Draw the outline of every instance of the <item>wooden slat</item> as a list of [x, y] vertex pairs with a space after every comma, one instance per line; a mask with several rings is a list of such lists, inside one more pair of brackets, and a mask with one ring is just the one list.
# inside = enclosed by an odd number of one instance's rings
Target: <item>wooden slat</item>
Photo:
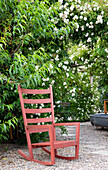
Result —
[[30, 133], [44, 132], [49, 131], [49, 127], [51, 127], [51, 125], [27, 125], [26, 128], [29, 132]]
[[51, 99], [49, 98], [47, 99], [23, 99], [24, 104], [25, 103], [34, 104], [38, 104], [47, 103], [51, 103]]
[[47, 122], [52, 122], [52, 117], [47, 117], [49, 118], [41, 118], [35, 119], [37, 118], [33, 119], [27, 119], [27, 123], [34, 123]]
[[48, 129], [52, 127], [52, 125], [27, 125], [26, 128], [29, 129], [27, 128], [31, 129], [35, 129], [33, 128], [40, 129], [46, 129], [44, 128]]
[[21, 88], [22, 93], [29, 94], [50, 94], [51, 90], [50, 92], [50, 89], [45, 89], [41, 90], [35, 89], [36, 90], [30, 89], [23, 89]]
[[48, 132], [50, 130], [48, 129], [37, 129], [33, 128], [35, 129], [30, 129], [28, 130], [29, 132], [30, 133], [44, 132]]
[[[75, 141], [70, 141], [72, 140], [68, 141], [54, 141], [54, 149], [62, 148], [72, 146], [76, 146], [77, 144], [77, 142]], [[32, 144], [32, 147], [36, 148], [34, 147], [39, 146], [37, 147], [49, 146], [50, 144], [49, 140], [48, 142], [36, 143]]]
[[51, 112], [51, 108], [45, 108], [41, 109], [25, 109], [25, 113], [44, 113]]
[[38, 143], [33, 143], [32, 146], [33, 147], [35, 148], [37, 146], [41, 147], [45, 146], [49, 146], [50, 144], [49, 140], [48, 142]]
[[76, 146], [78, 144], [76, 143], [78, 142], [74, 141], [69, 140], [71, 141], [67, 140], [69, 141], [55, 141], [54, 144], [54, 149], [57, 149], [71, 146]]

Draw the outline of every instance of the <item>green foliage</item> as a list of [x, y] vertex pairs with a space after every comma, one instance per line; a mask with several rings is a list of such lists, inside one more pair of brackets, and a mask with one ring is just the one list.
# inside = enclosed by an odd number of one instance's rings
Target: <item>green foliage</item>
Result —
[[[87, 2], [78, 0], [70, 1], [72, 0], [47, 1], [39, 1], [21, 0], [20, 2], [16, 0], [7, 0], [3, 1], [0, 1], [0, 61], [1, 68], [0, 69], [0, 85], [1, 103], [0, 126], [0, 141], [2, 141], [9, 138], [9, 130], [11, 125], [14, 129], [17, 123], [22, 133], [24, 132], [23, 123], [18, 93], [17, 86], [20, 83], [22, 87], [34, 89], [37, 88], [48, 88], [50, 84], [53, 86], [54, 94], [54, 100], [56, 121], [84, 121], [89, 119], [89, 115], [101, 111], [102, 107], [103, 98], [102, 96], [107, 92], [108, 82], [107, 76], [108, 70], [107, 71], [108, 65], [107, 57], [108, 51], [108, 42], [107, 44], [108, 36], [108, 13], [106, 1], [100, 2], [99, 3], [95, 1]], [[60, 108], [62, 102], [70, 102], [70, 109], [68, 113]], [[90, 83], [90, 76], [93, 76], [93, 84]], [[59, 110], [60, 111], [64, 114], [58, 114]], [[33, 140], [36, 136], [32, 136]], [[39, 138], [38, 134], [36, 138]]]

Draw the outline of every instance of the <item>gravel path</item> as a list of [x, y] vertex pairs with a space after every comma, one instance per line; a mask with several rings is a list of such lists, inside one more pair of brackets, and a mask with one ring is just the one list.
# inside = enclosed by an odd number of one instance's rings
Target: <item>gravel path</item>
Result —
[[[25, 152], [27, 152], [27, 148], [26, 146], [22, 146], [22, 147], [15, 144], [4, 144], [0, 145], [0, 170], [44, 170], [71, 170], [108, 170], [108, 129], [103, 130], [100, 128], [97, 129], [88, 122], [86, 123], [81, 123], [80, 145], [80, 152], [79, 159], [77, 160], [72, 160], [70, 161], [58, 159], [56, 157], [56, 164], [52, 166], [47, 166], [41, 165], [37, 163], [31, 162], [22, 158], [17, 152], [19, 148], [23, 150]], [[42, 159], [45, 160], [49, 160], [50, 156], [42, 151], [41, 149], [38, 149], [38, 152], [35, 152], [37, 150], [34, 150], [34, 152], [37, 157]], [[70, 148], [61, 149], [57, 152], [64, 154], [65, 155], [72, 155], [73, 151], [72, 147], [68, 147]], [[72, 137], [70, 130], [71, 132], [71, 127], [68, 127], [69, 134], [68, 135], [68, 139]], [[66, 138], [65, 134], [64, 136], [63, 134], [63, 138]], [[6, 149], [5, 149], [7, 146], [7, 152]], [[59, 139], [60, 135], [58, 135]]]

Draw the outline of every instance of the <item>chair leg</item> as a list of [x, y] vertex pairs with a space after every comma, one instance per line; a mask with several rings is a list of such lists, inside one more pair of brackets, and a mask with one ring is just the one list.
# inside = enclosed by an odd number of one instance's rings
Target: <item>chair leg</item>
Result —
[[54, 137], [52, 133], [53, 132], [53, 128], [52, 126], [49, 130], [50, 143], [51, 157], [51, 163], [54, 164], [55, 164], [55, 157], [54, 144]]
[[29, 153], [31, 159], [35, 158], [33, 156], [33, 154], [32, 147], [30, 138], [30, 134], [27, 132], [26, 131], [27, 140]]
[[75, 158], [78, 159], [79, 157], [79, 145], [75, 146]]

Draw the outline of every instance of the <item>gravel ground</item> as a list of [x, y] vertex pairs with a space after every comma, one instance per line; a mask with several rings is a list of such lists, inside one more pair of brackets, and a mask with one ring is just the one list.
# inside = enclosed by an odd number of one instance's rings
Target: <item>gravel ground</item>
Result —
[[[86, 122], [88, 123], [81, 123], [80, 142], [80, 150], [79, 159], [77, 160], [72, 160], [70, 161], [58, 159], [56, 157], [56, 164], [52, 166], [46, 166], [26, 160], [18, 154], [17, 150], [20, 148], [21, 149], [26, 153], [27, 151], [27, 147], [25, 146], [19, 146], [15, 144], [1, 144], [0, 149], [0, 170], [44, 170], [71, 170], [108, 170], [108, 129], [106, 129], [102, 130], [101, 128], [97, 128], [91, 125], [90, 122]], [[45, 160], [50, 160], [50, 156], [39, 148], [37, 153], [35, 149], [34, 152], [37, 158]], [[61, 149], [58, 151], [60, 154], [67, 155], [71, 155], [74, 153], [72, 147], [68, 147], [70, 148]], [[68, 127], [69, 135], [68, 133], [68, 138], [72, 137], [71, 129], [74, 130], [70, 127]], [[67, 136], [63, 135], [63, 138], [67, 138]], [[58, 138], [62, 138], [61, 137], [58, 133]], [[59, 133], [59, 130], [56, 131]], [[6, 149], [5, 149], [7, 146], [7, 152]]]

